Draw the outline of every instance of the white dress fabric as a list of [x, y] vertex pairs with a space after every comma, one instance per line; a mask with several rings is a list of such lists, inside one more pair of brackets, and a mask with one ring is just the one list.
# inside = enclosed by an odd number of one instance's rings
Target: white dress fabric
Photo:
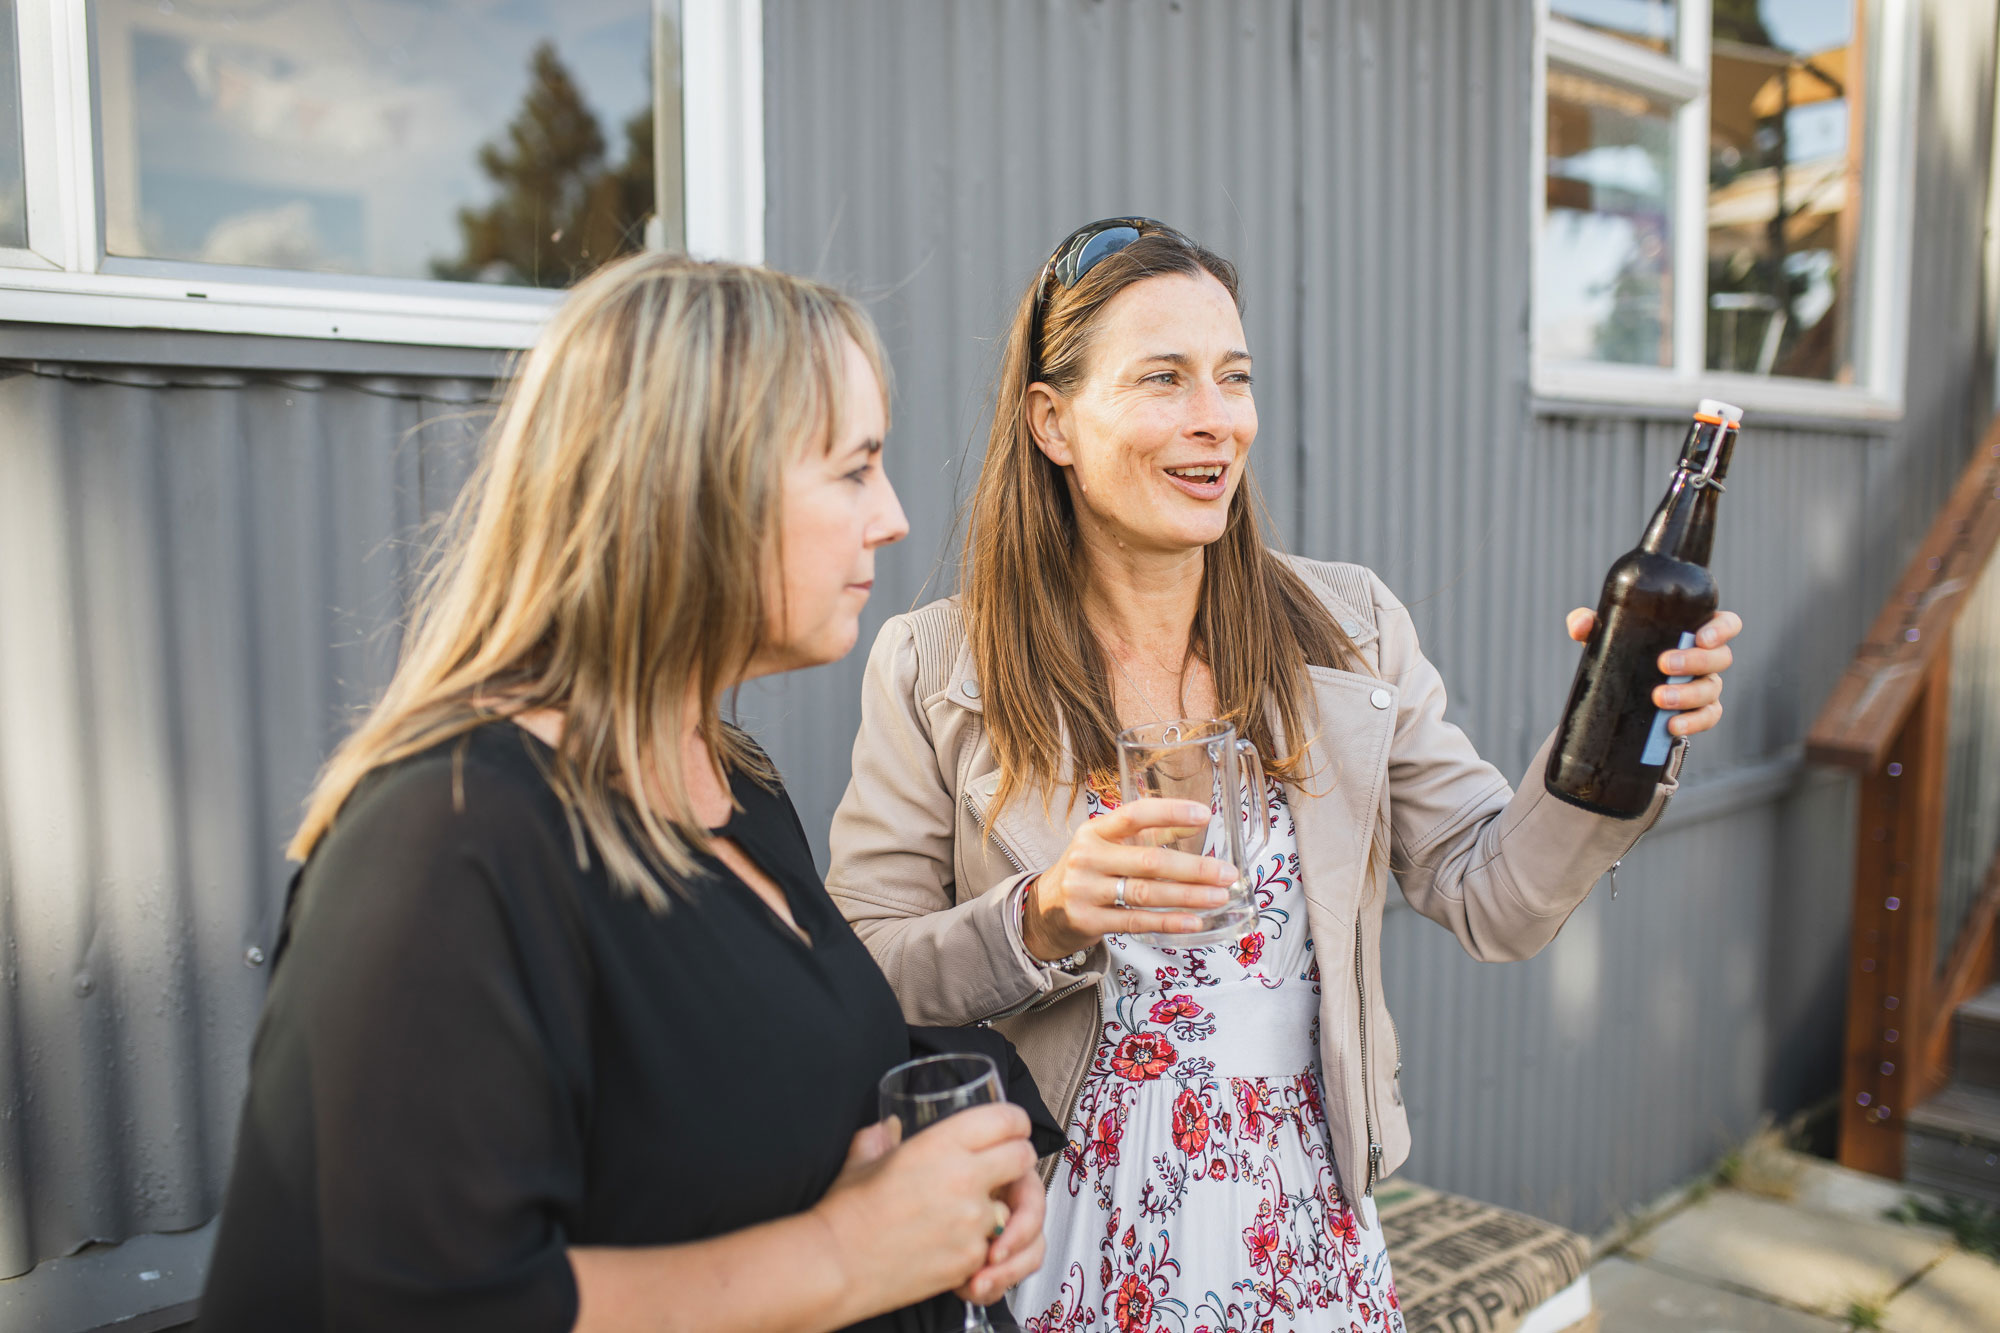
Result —
[[[1273, 780], [1267, 790], [1272, 836], [1253, 871], [1258, 928], [1239, 942], [1178, 949], [1107, 936], [1111, 973], [1100, 1037], [1051, 1183], [1045, 1230], [1048, 1260], [1009, 1297], [1026, 1333], [1405, 1333], [1372, 1200], [1345, 1200], [1327, 1138], [1318, 1050], [1319, 974], [1308, 929], [1294, 825], [1282, 786]], [[1116, 791], [1088, 792], [1091, 818], [1118, 804]]]

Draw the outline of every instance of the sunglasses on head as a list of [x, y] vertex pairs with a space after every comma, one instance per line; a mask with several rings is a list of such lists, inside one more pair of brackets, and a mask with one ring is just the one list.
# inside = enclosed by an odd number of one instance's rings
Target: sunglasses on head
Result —
[[1130, 216], [1105, 219], [1087, 224], [1072, 232], [1055, 250], [1041, 272], [1036, 287], [1037, 297], [1030, 342], [1031, 360], [1038, 370], [1043, 319], [1051, 291], [1051, 279], [1062, 290], [1071, 289], [1102, 260], [1126, 248], [1145, 235], [1181, 236], [1176, 230], [1154, 219]]

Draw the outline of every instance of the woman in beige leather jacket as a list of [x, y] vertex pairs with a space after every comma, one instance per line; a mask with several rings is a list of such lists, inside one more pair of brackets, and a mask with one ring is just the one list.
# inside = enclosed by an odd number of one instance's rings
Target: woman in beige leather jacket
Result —
[[[889, 621], [869, 658], [851, 784], [832, 824], [829, 890], [888, 975], [911, 1022], [995, 1025], [1013, 1039], [1070, 1133], [1067, 1149], [1049, 1160], [1048, 1261], [1014, 1299], [1030, 1333], [1111, 1328], [1401, 1328], [1371, 1193], [1410, 1153], [1397, 1040], [1380, 988], [1380, 922], [1392, 871], [1408, 901], [1483, 961], [1525, 958], [1545, 946], [1590, 889], [1659, 816], [1685, 745], [1647, 816], [1623, 823], [1558, 802], [1532, 779], [1517, 793], [1445, 717], [1445, 691], [1403, 607], [1368, 569], [1274, 555], [1264, 543], [1247, 455], [1258, 425], [1233, 267], [1175, 231], [1146, 219], [1112, 219], [1072, 233], [1019, 302], [1004, 355], [996, 411], [967, 535], [963, 594]], [[1117, 805], [1114, 736], [1122, 728], [1173, 717], [1227, 717], [1257, 744], [1269, 772], [1274, 835], [1250, 868], [1260, 922], [1240, 944], [1177, 949], [1140, 945], [1128, 931], [1190, 931], [1237, 868], [1136, 843], [1135, 833], [1189, 818], [1167, 800]], [[1723, 612], [1664, 671], [1695, 679], [1655, 696], [1680, 738], [1713, 726], [1737, 617]], [[1569, 632], [1587, 638], [1591, 613], [1576, 611]]]

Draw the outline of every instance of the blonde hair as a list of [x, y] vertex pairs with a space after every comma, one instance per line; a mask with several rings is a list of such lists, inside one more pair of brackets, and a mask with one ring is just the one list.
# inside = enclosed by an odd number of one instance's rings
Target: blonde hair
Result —
[[[1028, 423], [1028, 388], [1038, 381], [1067, 396], [1082, 385], [1096, 328], [1110, 299], [1130, 285], [1161, 274], [1213, 277], [1241, 309], [1237, 275], [1228, 261], [1172, 230], [1148, 233], [1098, 262], [1072, 287], [1053, 290], [1040, 323], [1040, 345], [1033, 345], [1041, 282], [1032, 283], [1018, 303], [1002, 357], [989, 440], [966, 526], [962, 571], [962, 599], [987, 729], [1001, 772], [996, 811], [1022, 790], [1054, 791], [1067, 771], [1072, 788], [1116, 771], [1117, 719], [1107, 661], [1085, 613], [1086, 568], [1076, 515], [1062, 469], [1039, 450]], [[1247, 466], [1229, 507], [1224, 533], [1204, 553], [1203, 579], [1188, 649], [1210, 667], [1222, 714], [1257, 745], [1273, 778], [1298, 783], [1313, 734], [1307, 665], [1359, 669], [1362, 659], [1318, 598], [1267, 543], [1262, 500]], [[1274, 749], [1274, 714], [1289, 748], [1282, 755]]]
[[614, 882], [664, 911], [660, 869], [676, 880], [693, 877], [710, 840], [688, 797], [681, 742], [691, 725], [724, 769], [774, 784], [777, 775], [751, 740], [721, 720], [721, 697], [739, 681], [782, 609], [768, 604], [778, 562], [782, 469], [814, 443], [827, 448], [842, 414], [847, 339], [864, 351], [887, 395], [886, 363], [872, 322], [854, 302], [822, 284], [764, 269], [650, 253], [610, 264], [577, 286], [555, 314], [505, 395], [476, 470], [452, 509], [415, 605], [402, 656], [384, 695], [322, 768], [287, 854], [308, 858], [366, 775], [507, 714], [558, 708], [566, 718], [549, 779], [571, 815], [588, 833]]

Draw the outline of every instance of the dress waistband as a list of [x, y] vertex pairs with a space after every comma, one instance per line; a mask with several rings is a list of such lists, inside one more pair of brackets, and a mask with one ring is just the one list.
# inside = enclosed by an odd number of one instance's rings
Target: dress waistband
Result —
[[[1144, 1066], [1179, 1067], [1192, 1058], [1207, 1061], [1220, 1077], [1287, 1078], [1318, 1069], [1317, 1022], [1320, 995], [1317, 985], [1300, 979], [1272, 985], [1253, 977], [1209, 986], [1118, 994], [1110, 1003], [1104, 1040], [1126, 1051], [1127, 1059], [1141, 1046]], [[1111, 1065], [1115, 1071], [1121, 1062], [1115, 1051]]]

